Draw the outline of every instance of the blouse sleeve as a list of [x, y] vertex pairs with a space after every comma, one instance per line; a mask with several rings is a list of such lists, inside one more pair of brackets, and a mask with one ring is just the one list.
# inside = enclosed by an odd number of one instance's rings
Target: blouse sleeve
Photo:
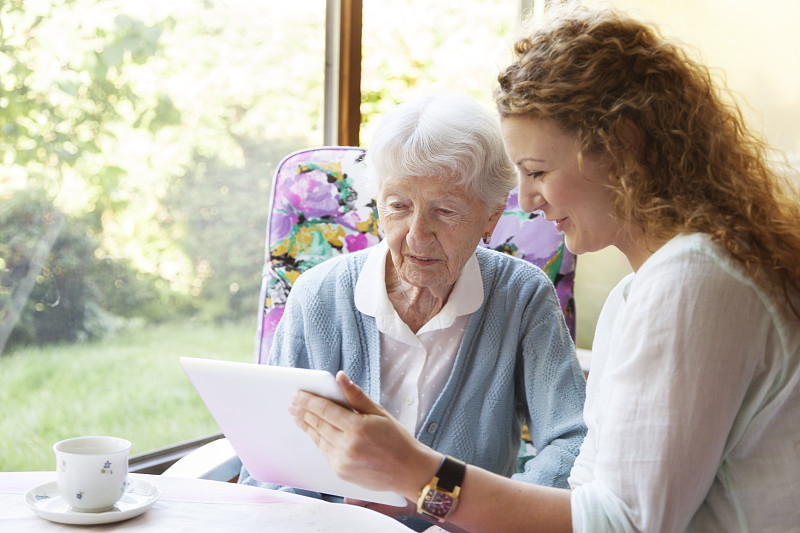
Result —
[[752, 283], [713, 257], [696, 250], [646, 263], [637, 273], [623, 308], [615, 319], [612, 332], [597, 332], [608, 337], [608, 359], [593, 401], [598, 421], [592, 438], [595, 454], [592, 478], [574, 489], [572, 499], [574, 531], [650, 531], [669, 532], [684, 531], [708, 492], [723, 459], [731, 429], [762, 358], [765, 332], [769, 330], [769, 315]]

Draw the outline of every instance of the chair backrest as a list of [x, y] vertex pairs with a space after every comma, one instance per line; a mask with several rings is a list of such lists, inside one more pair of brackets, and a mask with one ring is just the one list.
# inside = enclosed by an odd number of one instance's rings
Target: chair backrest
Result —
[[[274, 332], [281, 317], [292, 284], [302, 272], [334, 256], [360, 250], [378, 243], [382, 237], [378, 225], [377, 208], [367, 183], [364, 160], [365, 150], [361, 148], [328, 146], [303, 150], [290, 154], [280, 162], [273, 177], [266, 237], [266, 256], [263, 270], [255, 351], [255, 362], [267, 363]], [[502, 251], [531, 262], [545, 270], [555, 285], [573, 339], [575, 332], [574, 280], [575, 256], [564, 247], [562, 234], [541, 216], [531, 215], [520, 210], [515, 189], [510, 195], [506, 210], [500, 220], [489, 245], [482, 245]]]

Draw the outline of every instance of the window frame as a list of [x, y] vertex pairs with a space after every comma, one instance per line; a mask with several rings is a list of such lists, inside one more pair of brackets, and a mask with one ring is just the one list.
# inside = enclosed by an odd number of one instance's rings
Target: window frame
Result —
[[[360, 105], [361, 55], [362, 18], [363, 8], [362, 0], [326, 0], [325, 86], [324, 91], [325, 110], [324, 121], [324, 143], [330, 145], [359, 146], [359, 133], [361, 118]], [[138, 473], [161, 474], [182, 457], [206, 444], [222, 437], [222, 432], [186, 441], [133, 456], [129, 460], [129, 471]]]

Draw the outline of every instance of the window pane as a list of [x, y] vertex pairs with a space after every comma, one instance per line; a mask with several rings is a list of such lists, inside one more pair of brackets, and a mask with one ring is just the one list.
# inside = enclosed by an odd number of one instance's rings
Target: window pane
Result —
[[0, 406], [0, 470], [51, 470], [54, 441], [84, 434], [113, 434], [133, 441], [133, 455], [219, 431], [176, 361], [182, 355], [251, 361], [253, 352], [271, 173], [280, 159], [293, 150], [322, 143], [325, 1], [294, 2], [234, 1], [14, 0], [0, 4], [0, 154]]
[[365, 146], [369, 141], [374, 117], [380, 117], [396, 104], [422, 94], [452, 92], [466, 93], [494, 109], [492, 94], [499, 72], [511, 60], [511, 45], [518, 30], [520, 0], [471, 0], [431, 2], [427, 0], [383, 0], [379, 2], [364, 2], [362, 48], [362, 118], [361, 141]]

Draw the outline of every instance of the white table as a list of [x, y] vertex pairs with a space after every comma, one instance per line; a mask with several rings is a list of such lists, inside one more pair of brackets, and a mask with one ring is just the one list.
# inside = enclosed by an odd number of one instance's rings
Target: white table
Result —
[[35, 487], [55, 480], [55, 472], [0, 472], [0, 532], [26, 533], [30, 532], [121, 531], [154, 532], [231, 532], [235, 533], [262, 532], [376, 533], [407, 533], [412, 531], [393, 519], [367, 509], [343, 504], [333, 504], [301, 496], [249, 486], [213, 481], [138, 474], [130, 474], [130, 479], [141, 479], [159, 487], [161, 495], [153, 507], [140, 516], [119, 523], [85, 526], [65, 525], [48, 521], [38, 516], [25, 504], [25, 494]]

